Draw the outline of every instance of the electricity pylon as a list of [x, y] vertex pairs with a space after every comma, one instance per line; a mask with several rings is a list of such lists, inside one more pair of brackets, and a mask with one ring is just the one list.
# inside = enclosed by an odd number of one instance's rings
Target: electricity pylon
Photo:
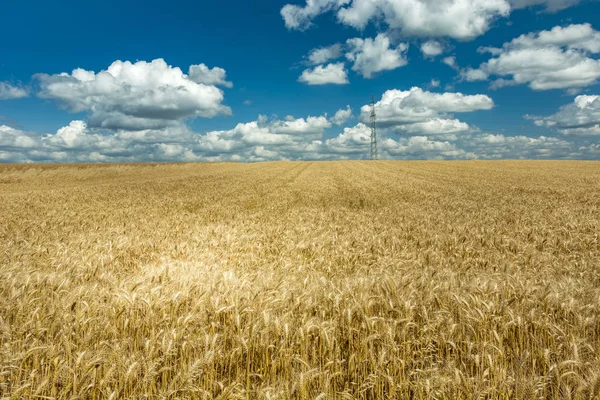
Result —
[[371, 107], [370, 123], [371, 127], [371, 133], [370, 152], [370, 156], [372, 160], [377, 160], [378, 158], [377, 140], [376, 125], [376, 118], [375, 107], [374, 96], [372, 96]]

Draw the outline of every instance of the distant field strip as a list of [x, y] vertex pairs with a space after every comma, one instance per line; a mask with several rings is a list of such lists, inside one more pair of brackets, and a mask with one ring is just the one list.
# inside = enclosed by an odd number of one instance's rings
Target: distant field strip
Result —
[[600, 162], [549, 161], [455, 162], [314, 162], [316, 163], [82, 165], [78, 166], [0, 165], [0, 398], [109, 399], [565, 399], [600, 399]]

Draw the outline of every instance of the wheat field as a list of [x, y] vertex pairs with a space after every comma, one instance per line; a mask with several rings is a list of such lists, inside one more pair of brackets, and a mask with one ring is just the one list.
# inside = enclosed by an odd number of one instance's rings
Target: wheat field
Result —
[[600, 162], [424, 162], [356, 162], [39, 166], [0, 166], [0, 397], [19, 399], [600, 399]]

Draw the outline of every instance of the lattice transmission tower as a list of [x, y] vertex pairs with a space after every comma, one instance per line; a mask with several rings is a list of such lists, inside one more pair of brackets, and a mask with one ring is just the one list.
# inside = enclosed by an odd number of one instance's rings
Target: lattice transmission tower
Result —
[[374, 97], [372, 95], [371, 108], [370, 122], [371, 128], [371, 133], [370, 152], [370, 156], [372, 160], [377, 160], [378, 158], [377, 140], [376, 123], [376, 117]]

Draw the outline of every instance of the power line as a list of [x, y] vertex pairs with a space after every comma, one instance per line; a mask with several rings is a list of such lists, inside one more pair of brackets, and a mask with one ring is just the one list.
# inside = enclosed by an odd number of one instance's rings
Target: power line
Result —
[[376, 117], [374, 97], [372, 94], [370, 122], [371, 126], [371, 135], [370, 152], [370, 156], [372, 160], [377, 160], [378, 158], [377, 140], [376, 125]]

